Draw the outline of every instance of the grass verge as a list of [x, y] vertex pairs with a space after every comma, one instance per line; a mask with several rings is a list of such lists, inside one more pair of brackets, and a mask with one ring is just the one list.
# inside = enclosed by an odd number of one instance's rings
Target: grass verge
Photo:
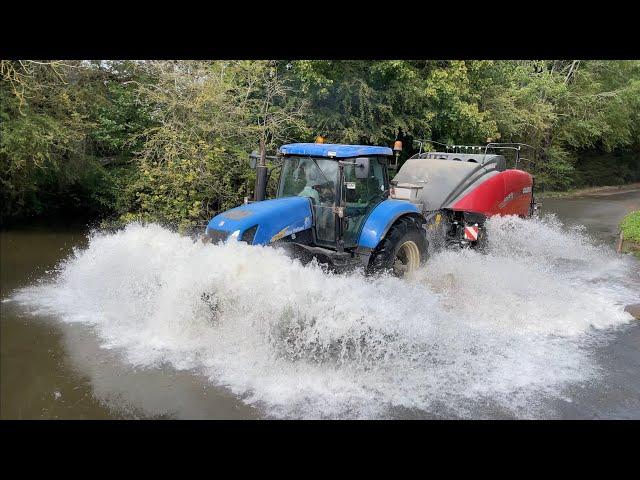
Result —
[[620, 224], [620, 228], [623, 240], [621, 246], [621, 252], [631, 252], [640, 257], [640, 209], [629, 213], [623, 218]]

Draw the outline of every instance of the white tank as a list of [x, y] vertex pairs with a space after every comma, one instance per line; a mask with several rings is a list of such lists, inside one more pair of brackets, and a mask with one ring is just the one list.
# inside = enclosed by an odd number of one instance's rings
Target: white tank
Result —
[[405, 162], [391, 182], [391, 198], [407, 200], [420, 205], [424, 211], [432, 211], [447, 207], [463, 194], [497, 173], [504, 170], [506, 166], [504, 157], [499, 155], [465, 154], [434, 152], [429, 152], [418, 157], [413, 157]]

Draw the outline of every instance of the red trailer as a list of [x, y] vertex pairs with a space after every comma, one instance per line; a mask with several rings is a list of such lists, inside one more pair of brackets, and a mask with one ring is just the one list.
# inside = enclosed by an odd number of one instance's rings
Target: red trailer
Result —
[[[442, 232], [442, 239], [447, 245], [480, 246], [484, 239], [484, 224], [487, 218], [496, 215], [517, 215], [526, 219], [535, 213], [536, 207], [534, 196], [534, 178], [530, 173], [519, 169], [521, 144], [491, 144], [486, 146], [451, 146], [455, 151], [435, 151], [416, 154], [405, 162], [391, 182], [391, 198], [410, 201], [418, 206], [426, 220], [425, 228]], [[508, 149], [516, 152], [512, 168], [508, 168], [505, 156], [498, 153], [502, 149]], [[437, 235], [430, 241], [438, 243]]]

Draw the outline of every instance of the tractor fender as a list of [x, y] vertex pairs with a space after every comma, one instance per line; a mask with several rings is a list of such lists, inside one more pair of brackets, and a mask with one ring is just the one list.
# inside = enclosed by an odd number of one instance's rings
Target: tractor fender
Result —
[[394, 223], [401, 217], [407, 215], [418, 216], [424, 221], [417, 206], [414, 204], [403, 200], [387, 199], [376, 206], [372, 211], [366, 220], [361, 231], [358, 243], [359, 249], [374, 249], [380, 242]]

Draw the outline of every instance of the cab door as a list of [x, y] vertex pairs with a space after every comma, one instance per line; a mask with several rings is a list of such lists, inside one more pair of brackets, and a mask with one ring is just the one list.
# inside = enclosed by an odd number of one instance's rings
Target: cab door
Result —
[[315, 219], [315, 226], [316, 240], [319, 245], [335, 248], [337, 236], [338, 217], [335, 212], [335, 207], [339, 201], [338, 190], [338, 177], [339, 175], [338, 162], [334, 160], [320, 159], [316, 159], [316, 164], [319, 165], [322, 172], [322, 178], [315, 179], [321, 183], [313, 186], [314, 190], [319, 193], [312, 199], [313, 203], [313, 211]]
[[345, 209], [343, 233], [344, 247], [355, 247], [365, 220], [373, 209], [388, 196], [388, 182], [386, 164], [386, 160], [378, 157], [371, 157], [368, 178], [356, 178], [356, 165], [344, 165], [344, 181], [342, 187], [342, 198]]

